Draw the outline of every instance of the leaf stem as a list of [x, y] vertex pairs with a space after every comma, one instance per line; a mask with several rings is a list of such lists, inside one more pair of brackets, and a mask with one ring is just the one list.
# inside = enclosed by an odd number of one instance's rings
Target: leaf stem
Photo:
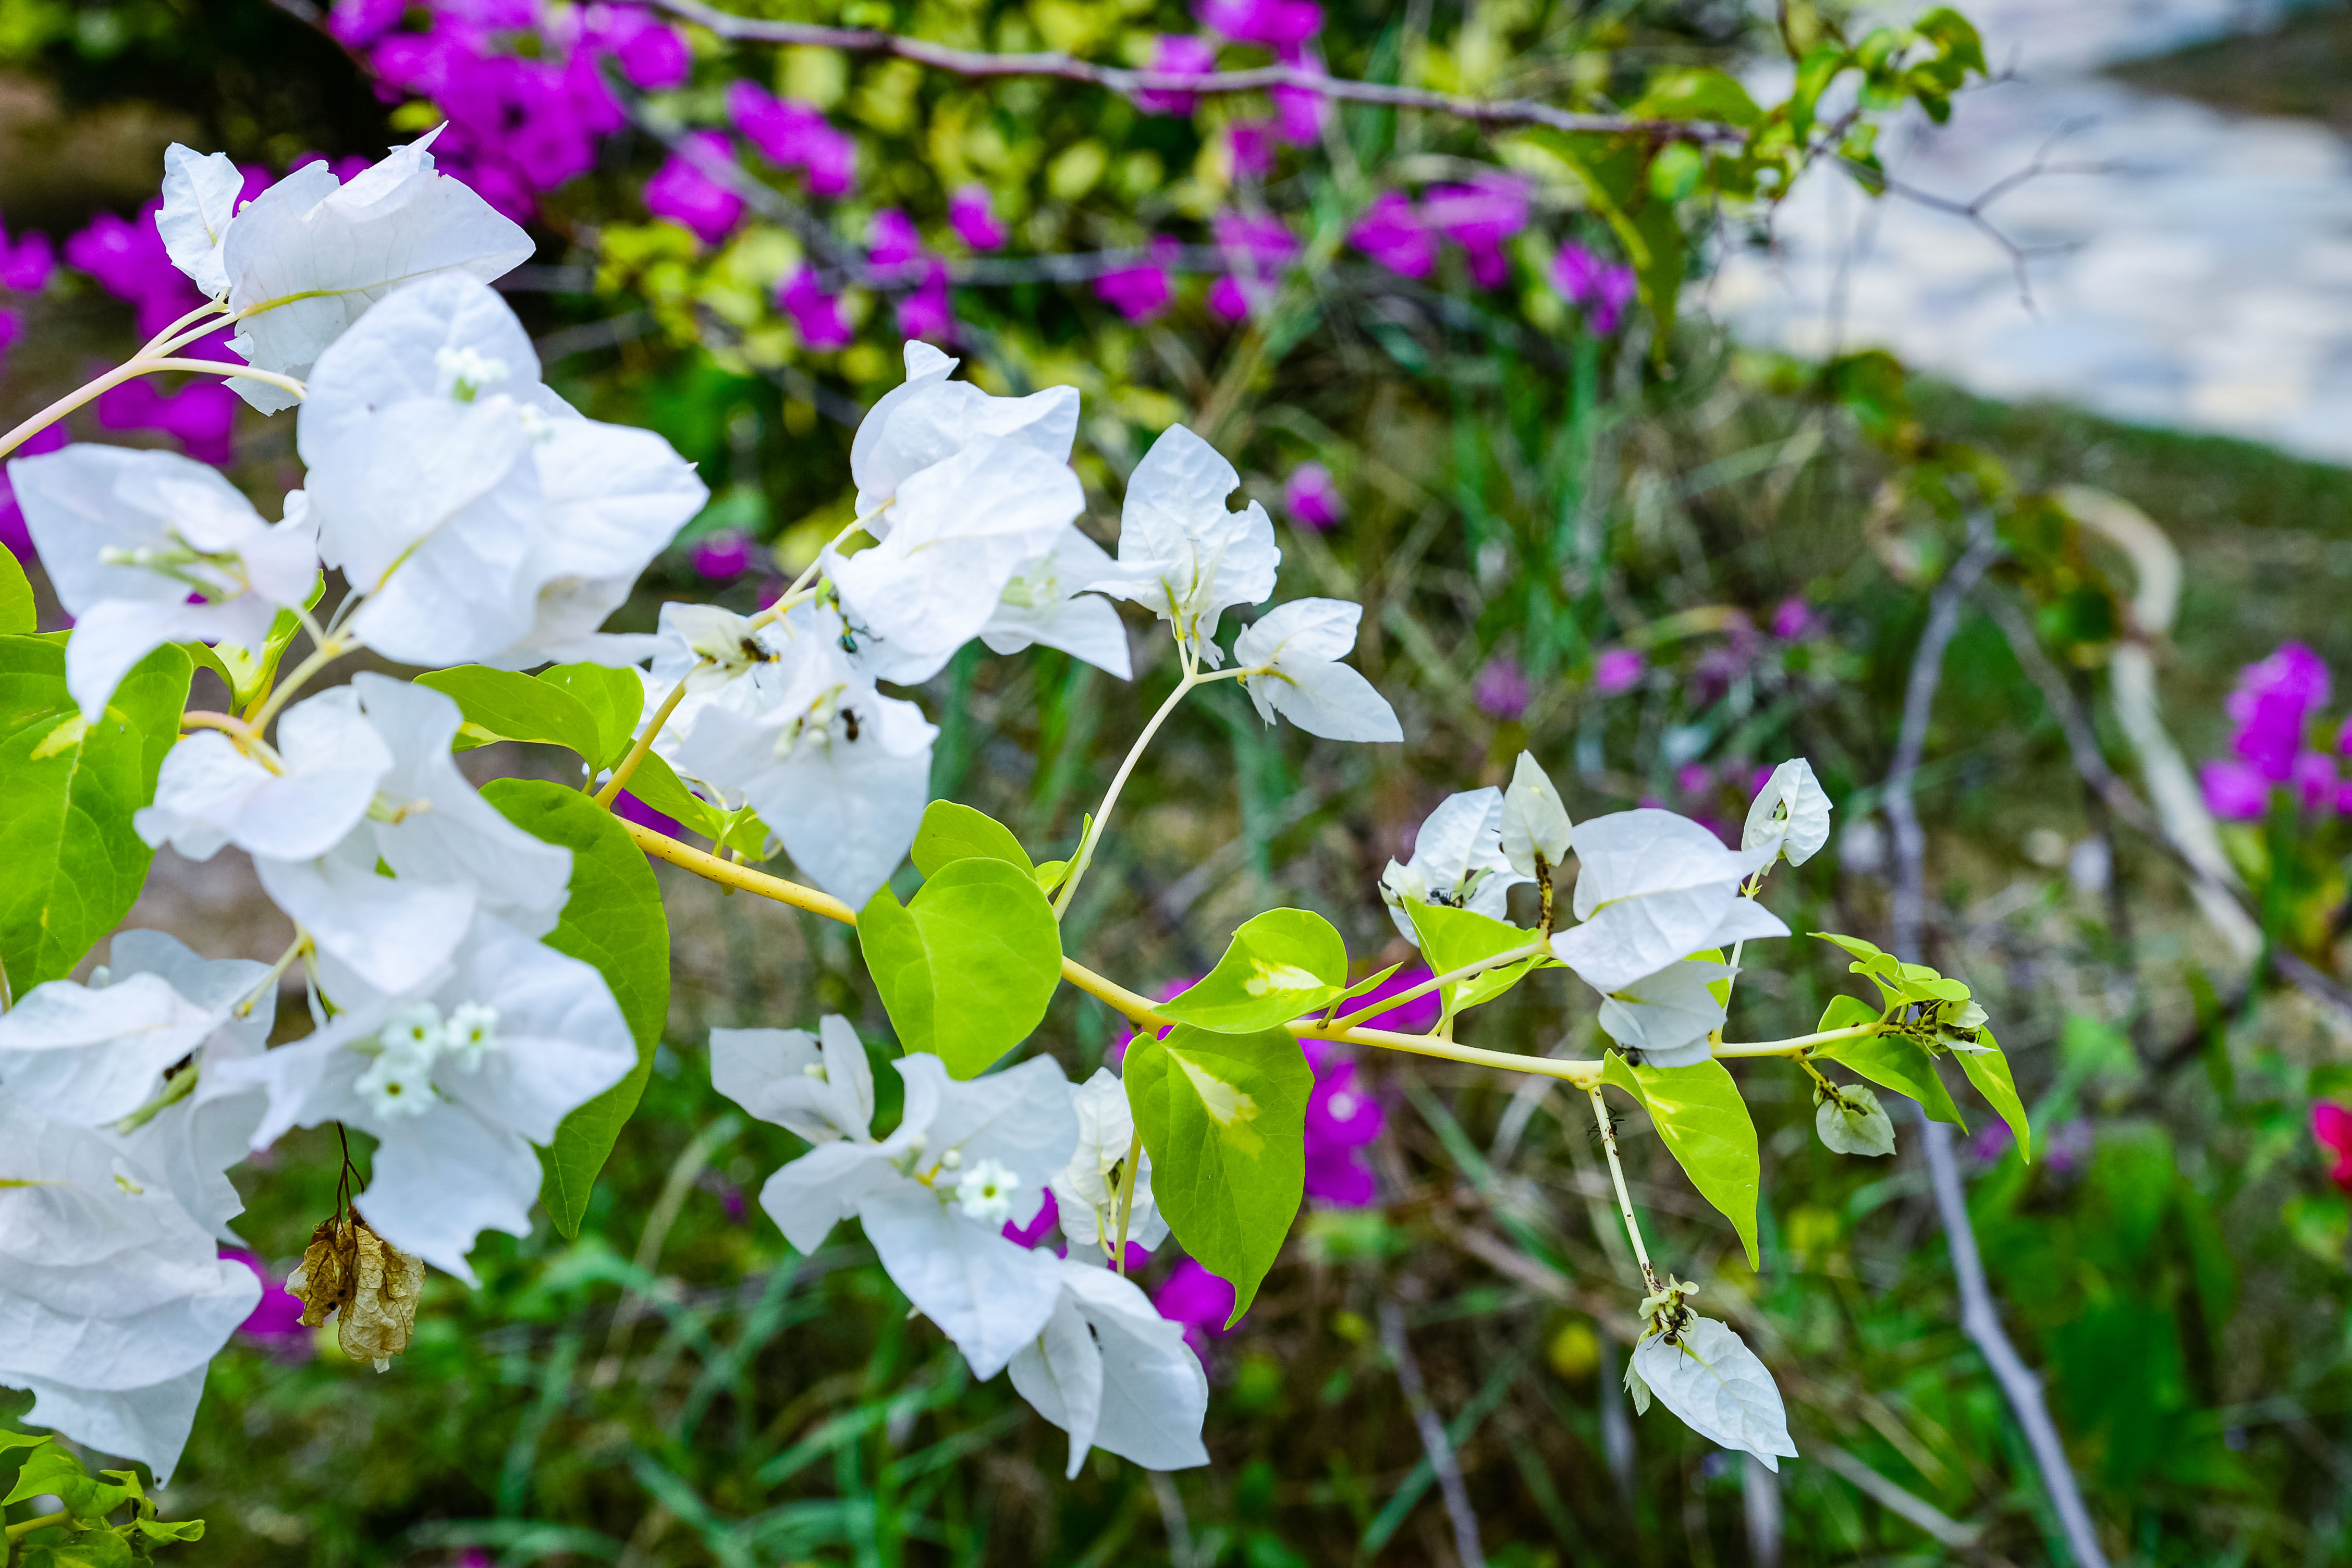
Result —
[[1184, 667], [1182, 678], [1144, 727], [1119, 766], [1072, 860], [1070, 870], [1055, 898], [1053, 908], [1057, 920], [1066, 913], [1085, 874], [1110, 816], [1128, 780], [1153, 737], [1181, 700], [1202, 680], [1192, 655], [1179, 645]]
[[1135, 1188], [1138, 1184], [1138, 1173], [1143, 1152], [1139, 1123], [1134, 1131], [1122, 1170], [1119, 1216], [1114, 1263], [1117, 1272], [1123, 1278], [1127, 1272], [1127, 1254]]
[[1718, 1058], [1754, 1058], [1781, 1056], [1798, 1057], [1815, 1047], [1887, 1032], [1884, 1019], [1870, 1022], [1772, 1042], [1743, 1044], [1716, 1044], [1712, 1053]]
[[871, 522], [895, 503], [895, 495], [868, 512], [856, 517], [823, 548], [810, 563], [776, 600], [749, 618], [754, 628], [772, 624], [801, 602], [796, 596], [808, 587], [820, 572], [827, 551], [867, 529]]
[[246, 721], [254, 736], [261, 735], [280, 708], [313, 676], [335, 659], [359, 645], [346, 634], [331, 634], [329, 640], [316, 647], [262, 701]]
[[1604, 1102], [1600, 1086], [1596, 1081], [1588, 1090], [1601, 1137], [1621, 1213], [1646, 1286], [1654, 1295], [1659, 1289], [1659, 1281], [1648, 1257], [1639, 1227], [1622, 1166], [1614, 1127]]
[[[1601, 1063], [1591, 1060], [1569, 1060], [1475, 1048], [1432, 1037], [1359, 1027], [1339, 1027], [1311, 1021], [1286, 1025], [1292, 1036], [1401, 1051], [1475, 1065], [1545, 1076], [1587, 1088], [1598, 1082]], [[718, 883], [808, 910], [845, 924], [856, 924], [856, 910], [831, 894], [729, 861], [624, 818], [620, 824], [644, 852]], [[1065, 955], [1061, 964], [1062, 977], [1075, 987], [1100, 1000], [1140, 1027], [1161, 1029], [1177, 1022], [1158, 1012], [1151, 1001]]]
[[12, 1544], [26, 1535], [41, 1529], [58, 1526], [70, 1522], [72, 1515], [65, 1510], [28, 1519], [5, 1526], [5, 1536]]
[[1365, 1019], [1420, 997], [1442, 986], [1473, 977], [1492, 969], [1546, 955], [1549, 951], [1548, 944], [1538, 940], [1523, 947], [1490, 956], [1438, 975], [1394, 995], [1379, 1000], [1335, 1021], [1332, 1027], [1349, 1028]]
[[189, 710], [182, 714], [179, 722], [184, 729], [213, 729], [227, 734], [241, 752], [251, 757], [273, 773], [284, 774], [282, 760], [262, 737], [256, 726], [235, 715], [205, 710]]
[[669, 695], [656, 710], [602, 789], [593, 796], [597, 804], [609, 809], [644, 760], [660, 732], [681, 702], [688, 690], [687, 679], [681, 678]]

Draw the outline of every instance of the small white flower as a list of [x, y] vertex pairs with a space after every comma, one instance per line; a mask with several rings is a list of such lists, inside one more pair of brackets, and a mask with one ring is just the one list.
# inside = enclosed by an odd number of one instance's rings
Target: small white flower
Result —
[[467, 1001], [455, 1007], [440, 1034], [440, 1052], [454, 1060], [458, 1069], [470, 1074], [478, 1071], [487, 1057], [500, 1045], [497, 1035], [498, 1013], [494, 1006]]
[[1573, 824], [1554, 784], [1530, 753], [1523, 751], [1516, 761], [1512, 783], [1505, 794], [1500, 826], [1502, 848], [1511, 868], [1525, 878], [1535, 877], [1538, 858], [1555, 874], [1564, 864], [1572, 845]]
[[353, 1089], [377, 1118], [387, 1121], [424, 1116], [433, 1109], [436, 1097], [432, 1079], [433, 1055], [427, 1051], [403, 1048], [382, 1050], [352, 1084]]
[[1170, 623], [1176, 637], [1213, 668], [1223, 660], [1213, 638], [1224, 609], [1262, 603], [1273, 591], [1280, 557], [1271, 522], [1262, 505], [1253, 500], [1242, 512], [1228, 511], [1225, 500], [1240, 483], [1231, 464], [1201, 437], [1179, 424], [1163, 432], [1132, 474], [1125, 499], [1116, 574], [1097, 585], [1104, 592], [1136, 602]]
[[1011, 1214], [1019, 1177], [1010, 1168], [992, 1159], [985, 1159], [963, 1173], [954, 1188], [956, 1200], [966, 1215], [987, 1225], [1002, 1225]]
[[[245, 314], [231, 347], [253, 365], [304, 378], [328, 348], [379, 300], [403, 286], [452, 272], [487, 284], [530, 258], [535, 247], [529, 236], [462, 182], [436, 173], [429, 151], [438, 128], [342, 184], [321, 160], [296, 170], [242, 207], [219, 235], [216, 261], [232, 306]], [[270, 414], [292, 405], [292, 395], [259, 383], [231, 380], [228, 384], [255, 407]]]
[[187, 640], [231, 644], [258, 657], [278, 610], [303, 605], [316, 581], [319, 563], [314, 530], [303, 507], [289, 497], [285, 521], [266, 524], [247, 500], [214, 468], [175, 453], [75, 443], [55, 453], [15, 459], [5, 466], [29, 532], [64, 608], [77, 618], [67, 649], [68, 686], [86, 718], [94, 721], [130, 668], [163, 643]]
[[1152, 1195], [1150, 1156], [1141, 1153], [1134, 1177], [1131, 1207], [1126, 1196], [1128, 1155], [1136, 1149], [1134, 1121], [1122, 1081], [1108, 1068], [1099, 1068], [1085, 1084], [1071, 1086], [1070, 1096], [1079, 1130], [1076, 1148], [1068, 1164], [1052, 1178], [1062, 1232], [1074, 1248], [1097, 1247], [1106, 1256], [1116, 1248], [1122, 1207], [1128, 1208], [1128, 1240], [1149, 1250], [1159, 1246], [1170, 1232]]
[[1729, 851], [1707, 828], [1668, 811], [1643, 808], [1587, 820], [1573, 828], [1573, 844], [1580, 864], [1572, 907], [1580, 924], [1553, 935], [1554, 953], [1597, 990], [1615, 993], [1694, 952], [1761, 937], [1788, 935], [1785, 924], [1740, 890], [1742, 880], [1779, 855], [1780, 840], [1746, 851]]
[[377, 1045], [384, 1053], [408, 1053], [428, 1064], [438, 1052], [443, 1037], [440, 1010], [428, 1001], [394, 1010], [377, 1037]]
[[1381, 878], [1381, 893], [1397, 930], [1417, 947], [1420, 942], [1405, 909], [1413, 902], [1463, 908], [1499, 920], [1507, 917], [1508, 890], [1533, 879], [1513, 869], [1502, 846], [1503, 791], [1490, 786], [1449, 796], [1421, 824], [1411, 861], [1402, 864], [1391, 859]]
[[1338, 661], [1352, 649], [1362, 611], [1360, 605], [1339, 600], [1310, 598], [1278, 605], [1239, 635], [1234, 653], [1238, 665], [1250, 671], [1242, 680], [1261, 718], [1270, 724], [1278, 711], [1303, 731], [1329, 739], [1357, 742], [1402, 742], [1403, 733], [1390, 705], [1360, 672]]
[[1805, 758], [1796, 758], [1780, 763], [1753, 801], [1743, 831], [1742, 846], [1745, 850], [1777, 842], [1790, 865], [1801, 865], [1826, 844], [1830, 835], [1832, 805]]

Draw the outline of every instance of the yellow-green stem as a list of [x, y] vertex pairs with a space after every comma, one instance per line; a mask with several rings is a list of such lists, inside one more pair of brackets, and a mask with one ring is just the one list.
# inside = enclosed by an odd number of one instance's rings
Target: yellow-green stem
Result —
[[647, 722], [629, 752], [624, 757], [606, 784], [594, 796], [597, 803], [609, 808], [642, 763], [660, 732], [687, 693], [687, 680], [683, 678]]
[[1135, 1189], [1143, 1149], [1139, 1125], [1133, 1134], [1122, 1170], [1119, 1217], [1114, 1262], [1115, 1268], [1123, 1278], [1127, 1271], [1127, 1255]]
[[1615, 1193], [1631, 1243], [1648, 1289], [1654, 1294], [1659, 1288], [1659, 1280], [1652, 1266], [1637, 1222], [1622, 1166], [1614, 1129], [1597, 1082], [1589, 1090], [1594, 1115], [1601, 1136]]
[[309, 679], [333, 660], [358, 645], [345, 634], [335, 634], [317, 647], [268, 694], [257, 709], [247, 716], [246, 722], [255, 736], [262, 735], [276, 714]]
[[1384, 998], [1338, 1019], [1336, 1026], [1346, 1027], [1431, 993], [1444, 985], [1468, 979], [1486, 971], [1545, 955], [1549, 950], [1547, 943], [1539, 942], [1484, 959], [1436, 976], [1392, 996]]

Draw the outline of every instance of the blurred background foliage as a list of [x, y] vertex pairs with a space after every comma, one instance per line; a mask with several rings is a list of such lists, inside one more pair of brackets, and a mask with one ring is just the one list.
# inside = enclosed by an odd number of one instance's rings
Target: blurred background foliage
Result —
[[[1229, 322], [1207, 308], [1211, 273], [1178, 271], [1164, 310], [1130, 321], [1094, 289], [1041, 280], [953, 292], [969, 374], [996, 392], [1067, 382], [1085, 394], [1077, 467], [1108, 538], [1125, 475], [1157, 430], [1177, 418], [1209, 432], [1286, 521], [1283, 589], [1366, 605], [1360, 664], [1397, 704], [1409, 742], [1372, 756], [1264, 727], [1221, 687], [1178, 714], [1071, 917], [1072, 950], [1140, 989], [1198, 973], [1241, 917], [1280, 901], [1318, 910], [1348, 934], [1366, 970], [1404, 958], [1373, 880], [1447, 792], [1499, 781], [1530, 747], [1579, 816], [1659, 803], [1737, 824], [1759, 765], [1805, 754], [1840, 804], [1840, 837], [1822, 858], [1774, 880], [1778, 910], [1800, 931], [1886, 929], [1887, 839], [1875, 814], [1928, 590], [1988, 520], [2008, 549], [1950, 654], [1919, 786], [1929, 833], [1930, 945], [2000, 1024], [2038, 1130], [2028, 1166], [1971, 1096], [1971, 1203], [1994, 1282], [2027, 1359], [2043, 1371], [2095, 1515], [2117, 1562], [2319, 1564], [2352, 1554], [2349, 1215], [2310, 1135], [2314, 1103], [2352, 1090], [2345, 1020], [2238, 963], [2201, 920], [2163, 852], [2113, 818], [2071, 763], [2054, 700], [2079, 702], [2115, 765], [2136, 773], [2110, 700], [2118, 649], [2153, 646], [2173, 734], [2191, 759], [2220, 755], [2238, 667], [2298, 638], [2351, 658], [2352, 477], [2251, 447], [2007, 406], [1915, 380], [1882, 354], [1810, 365], [1742, 351], [1705, 318], [1704, 247], [1748, 242], [1753, 211], [1685, 197], [1689, 305], [1609, 330], [1551, 282], [1559, 247], [1622, 247], [1590, 186], [1538, 137], [1355, 106], [1332, 116], [1312, 164], [1234, 175], [1229, 124], [1247, 105], [1139, 114], [1097, 89], [1034, 80], [980, 85], [898, 63], [734, 44], [689, 28], [691, 79], [636, 104], [655, 129], [724, 123], [720, 95], [744, 76], [818, 104], [859, 146], [859, 185], [825, 214], [854, 247], [884, 206], [912, 214], [933, 245], [950, 193], [986, 186], [1017, 256], [1196, 244], [1220, 211], [1287, 214], [1312, 260], [1261, 310]], [[1387, 1110], [1377, 1205], [1302, 1215], [1290, 1252], [1231, 1334], [1204, 1342], [1213, 1468], [1171, 1479], [1100, 1456], [1062, 1481], [1065, 1442], [1001, 1384], [975, 1385], [849, 1229], [794, 1257], [752, 1201], [765, 1174], [797, 1151], [710, 1089], [709, 1026], [861, 1019], [878, 1058], [885, 1023], [846, 931], [667, 875], [677, 985], [646, 1102], [598, 1188], [580, 1240], [486, 1237], [478, 1290], [436, 1276], [415, 1346], [383, 1376], [341, 1360], [328, 1334], [241, 1338], [216, 1366], [169, 1510], [212, 1532], [188, 1561], [1286, 1564], [1456, 1560], [1399, 1372], [1401, 1342], [1446, 1425], [1487, 1562], [1536, 1564], [2066, 1561], [2022, 1437], [1958, 1326], [1943, 1242], [1906, 1121], [1896, 1159], [1843, 1159], [1822, 1149], [1802, 1077], [1780, 1063], [1746, 1065], [1764, 1146], [1763, 1268], [1749, 1269], [1636, 1117], [1625, 1127], [1636, 1194], [1660, 1255], [1771, 1362], [1806, 1457], [1775, 1480], [1661, 1415], [1634, 1421], [1620, 1390], [1628, 1266], [1583, 1106], [1541, 1087], [1396, 1058], [1363, 1064]], [[626, 129], [540, 198], [537, 261], [508, 282], [566, 395], [604, 417], [641, 422], [701, 464], [717, 497], [630, 613], [698, 595], [748, 607], [849, 517], [849, 429], [898, 374], [889, 289], [844, 286], [846, 346], [814, 349], [775, 299], [806, 237], [754, 213], [719, 244], [650, 215], [646, 178], [672, 155], [659, 135]], [[382, 90], [299, 0], [0, 0], [0, 199], [10, 228], [61, 237], [152, 198], [162, 143], [184, 140], [280, 170], [306, 153], [374, 154], [443, 107]], [[1666, 70], [1737, 65], [1817, 11], [1686, 0], [1332, 5], [1323, 44], [1333, 70], [1565, 104], [1622, 107]], [[919, 696], [942, 727], [934, 787], [1011, 822], [1043, 857], [1071, 844], [1127, 741], [1175, 678], [1163, 648], [1129, 688], [1052, 652], [997, 661], [972, 648]], [[1453, 252], [1421, 282], [1369, 265], [1339, 243], [1377, 187], [1461, 179], [1498, 161], [1528, 178], [1535, 220], [1507, 247], [1508, 276], [1481, 288]], [[1129, 63], [1190, 17], [1155, 0], [746, 5], [746, 13], [895, 28], [995, 48], [1062, 47]], [[2277, 945], [2344, 974], [2340, 842], [2292, 810], [2240, 835]], [[128, 310], [69, 270], [22, 302], [26, 334], [0, 380], [0, 423], [133, 345]], [[330, 1138], [299, 1133], [242, 1173], [243, 1235], [281, 1273], [331, 1203]], [[2139, 507], [2170, 537], [2185, 591], [2170, 635], [2137, 636], [2131, 562], [2081, 522], [2088, 484]], [[1763, 956], [1736, 1009], [1743, 1038], [1804, 1033], [1842, 985], [1843, 959], [1801, 938]], [[1555, 980], [1485, 1010], [1478, 1042], [1590, 1054], [1593, 999]], [[1065, 993], [1036, 1047], [1082, 1076], [1118, 1043], [1117, 1022]], [[261, 496], [295, 482], [290, 425], [241, 417], [231, 471]], [[1300, 466], [1319, 463], [1337, 505], [1300, 502]]]

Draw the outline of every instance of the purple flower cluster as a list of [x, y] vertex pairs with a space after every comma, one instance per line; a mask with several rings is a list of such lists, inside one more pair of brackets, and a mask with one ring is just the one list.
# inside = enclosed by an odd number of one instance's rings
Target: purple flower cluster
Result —
[[[1234, 42], [1271, 51], [1280, 63], [1321, 74], [1322, 65], [1313, 41], [1325, 26], [1322, 6], [1312, 0], [1201, 0], [1194, 14], [1205, 27]], [[1261, 177], [1271, 171], [1277, 144], [1309, 145], [1320, 139], [1330, 109], [1328, 97], [1309, 87], [1278, 86], [1268, 91], [1276, 114], [1268, 121], [1236, 121], [1227, 128], [1234, 171], [1247, 177]], [[1202, 73], [1215, 68], [1214, 48], [1203, 38], [1162, 37], [1151, 63], [1159, 70]], [[1192, 95], [1179, 92], [1139, 95], [1138, 103], [1150, 112], [1190, 113]]]
[[1640, 651], [1629, 647], [1616, 647], [1601, 651], [1595, 660], [1591, 680], [1591, 691], [1600, 698], [1612, 696], [1629, 689], [1638, 682], [1647, 664]]
[[1519, 177], [1498, 172], [1462, 184], [1429, 187], [1418, 204], [1401, 191], [1383, 192], [1365, 211], [1348, 237], [1351, 247], [1398, 275], [1416, 279], [1427, 277], [1438, 263], [1440, 239], [1461, 247], [1469, 278], [1476, 287], [1494, 289], [1508, 280], [1509, 268], [1505, 244], [1529, 226], [1529, 184]]
[[1152, 243], [1150, 260], [1106, 273], [1095, 280], [1093, 292], [1131, 323], [1140, 323], [1154, 319], [1167, 309], [1174, 295], [1170, 272], [1177, 242], [1163, 237]]
[[1254, 300], [1266, 298], [1273, 279], [1297, 256], [1301, 246], [1287, 226], [1278, 217], [1223, 211], [1213, 221], [1213, 235], [1233, 271], [1213, 283], [1207, 296], [1207, 305], [1213, 313], [1227, 321], [1239, 321], [1248, 314]]
[[2352, 812], [2352, 779], [2339, 780], [2336, 754], [2352, 752], [2352, 720], [2335, 735], [2332, 752], [2310, 744], [2312, 724], [2329, 700], [2332, 685], [2326, 666], [2307, 645], [2293, 642], [2282, 645], [2271, 657], [2244, 668], [2224, 710], [2233, 725], [2231, 744], [2234, 758], [2206, 763], [2200, 772], [2204, 798], [2214, 816], [2226, 820], [2257, 820], [2266, 813], [2273, 789], [2288, 788], [2303, 812], [2320, 815]]
[[[626, 118], [602, 78], [602, 62], [613, 59], [631, 84], [648, 91], [677, 87], [690, 77], [691, 54], [682, 35], [638, 6], [594, 4], [575, 7], [514, 0], [336, 0], [330, 29], [377, 77], [379, 95], [389, 100], [404, 95], [427, 100], [449, 121], [434, 149], [439, 168], [469, 184], [497, 209], [520, 222], [533, 216], [539, 196], [593, 168], [601, 139], [621, 129]], [[403, 26], [412, 17], [423, 21], [421, 30]]]
[[[0, 291], [34, 295], [45, 288], [54, 267], [55, 256], [47, 235], [29, 232], [12, 244], [4, 223], [0, 223]], [[0, 305], [0, 360], [4, 358], [22, 331], [22, 319], [15, 309]]]
[[305, 1304], [284, 1287], [282, 1278], [274, 1278], [257, 1256], [244, 1248], [223, 1248], [220, 1257], [237, 1262], [253, 1272], [263, 1287], [259, 1301], [238, 1329], [239, 1334], [271, 1351], [281, 1361], [306, 1361], [312, 1352], [311, 1331], [300, 1324]]
[[1298, 526], [1316, 531], [1327, 530], [1346, 518], [1346, 506], [1328, 468], [1321, 462], [1309, 460], [1293, 468], [1286, 480], [1284, 489], [1284, 508], [1290, 520]]
[[835, 199], [847, 195], [855, 188], [857, 145], [854, 136], [832, 127], [815, 107], [796, 100], [777, 99], [752, 82], [739, 80], [730, 85], [727, 96], [728, 113], [737, 128], [768, 161], [781, 168], [802, 170], [809, 195]]
[[139, 379], [119, 384], [96, 398], [96, 419], [101, 429], [118, 432], [156, 430], [171, 435], [189, 456], [216, 466], [226, 466], [234, 458], [232, 436], [238, 399], [223, 382], [189, 383], [175, 393], [161, 393], [151, 380]]
[[1586, 321], [1594, 331], [1604, 336], [1615, 331], [1625, 308], [1636, 292], [1635, 278], [1631, 267], [1607, 264], [1580, 245], [1570, 242], [1563, 245], [1555, 258], [1552, 269], [1552, 284], [1563, 297], [1584, 310]]
[[[1363, 1163], [1360, 1151], [1378, 1136], [1385, 1122], [1385, 1110], [1358, 1077], [1357, 1064], [1328, 1042], [1309, 1040], [1301, 1043], [1315, 1073], [1305, 1121], [1305, 1193], [1309, 1199], [1336, 1207], [1366, 1207], [1377, 1200], [1377, 1185], [1372, 1172]], [[1409, 1026], [1400, 1016], [1415, 1010], [1410, 1003], [1381, 1019], [1382, 1026], [1400, 1028]]]
[[1496, 655], [1481, 668], [1472, 689], [1475, 702], [1483, 712], [1500, 721], [1515, 721], [1522, 717], [1531, 699], [1530, 684], [1517, 662], [1507, 655]]

